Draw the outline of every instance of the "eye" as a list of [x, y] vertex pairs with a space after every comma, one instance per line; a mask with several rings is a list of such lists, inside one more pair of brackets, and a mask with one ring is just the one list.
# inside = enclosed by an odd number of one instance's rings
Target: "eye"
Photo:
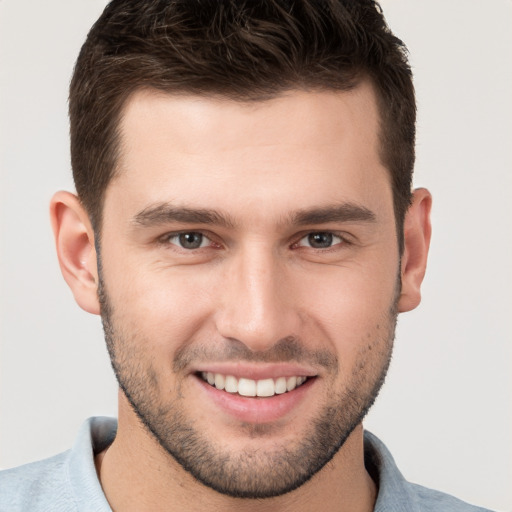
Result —
[[297, 245], [303, 247], [310, 247], [316, 249], [327, 249], [344, 242], [342, 238], [330, 232], [314, 232], [307, 235], [300, 239]]
[[199, 232], [181, 232], [183, 233], [178, 233], [167, 236], [165, 241], [172, 244], [176, 245], [181, 248], [189, 250], [197, 249], [209, 246], [211, 242], [206, 236]]

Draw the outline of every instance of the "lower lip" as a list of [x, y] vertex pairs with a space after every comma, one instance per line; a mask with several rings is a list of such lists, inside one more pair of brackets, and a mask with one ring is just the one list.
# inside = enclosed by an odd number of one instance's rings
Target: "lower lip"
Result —
[[316, 378], [309, 378], [305, 383], [291, 391], [282, 394], [278, 394], [271, 397], [246, 397], [220, 390], [202, 380], [200, 377], [194, 376], [203, 390], [207, 395], [207, 399], [229, 415], [242, 422], [257, 424], [271, 423], [283, 418], [289, 414], [300, 405], [301, 402], [305, 400], [307, 394], [315, 383]]

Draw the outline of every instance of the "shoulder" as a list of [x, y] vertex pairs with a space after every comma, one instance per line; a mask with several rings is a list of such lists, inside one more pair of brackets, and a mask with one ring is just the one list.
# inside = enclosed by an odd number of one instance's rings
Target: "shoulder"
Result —
[[391, 454], [382, 441], [369, 432], [365, 430], [365, 464], [368, 471], [378, 486], [378, 494], [374, 512], [387, 512], [391, 510], [395, 512], [490, 512], [489, 510], [473, 506], [448, 494], [421, 486], [407, 481], [400, 472]]
[[51, 458], [0, 472], [0, 512], [19, 512], [26, 511], [37, 512], [63, 510], [72, 511], [76, 509], [71, 495], [67, 472], [67, 462], [69, 451]]
[[100, 452], [112, 442], [116, 433], [117, 424], [114, 418], [89, 418], [83, 423], [73, 446], [70, 450], [48, 459], [0, 472], [0, 512], [77, 512], [81, 510], [100, 512], [110, 512], [110, 508], [104, 495], [96, 473], [94, 454]]
[[445, 493], [424, 487], [420, 485], [409, 483], [411, 492], [415, 495], [419, 508], [423, 512], [438, 512], [442, 511], [457, 512], [492, 512], [487, 509], [471, 505], [459, 499]]

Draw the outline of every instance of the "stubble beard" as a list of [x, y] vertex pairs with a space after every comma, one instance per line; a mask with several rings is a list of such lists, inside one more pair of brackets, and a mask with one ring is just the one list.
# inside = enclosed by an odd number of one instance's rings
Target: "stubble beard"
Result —
[[[397, 319], [397, 300], [399, 284], [388, 314], [380, 328], [381, 335], [376, 339], [365, 341], [344, 390], [333, 391], [326, 397], [319, 413], [300, 440], [292, 446], [282, 446], [278, 450], [248, 449], [234, 453], [225, 450], [196, 428], [192, 419], [184, 415], [183, 400], [179, 387], [174, 391], [175, 398], [162, 400], [158, 391], [158, 376], [151, 362], [145, 356], [143, 347], [148, 345], [142, 337], [126, 332], [114, 322], [114, 311], [107, 295], [100, 271], [99, 293], [105, 338], [114, 371], [120, 387], [141, 422], [164, 450], [199, 482], [220, 493], [231, 497], [257, 499], [277, 497], [302, 486], [328, 463], [340, 449], [353, 431], [362, 421], [373, 404], [384, 382], [390, 362]], [[303, 353], [300, 340], [282, 340], [273, 357], [272, 351], [264, 357], [275, 361], [275, 354], [280, 350], [279, 360], [287, 353], [290, 361], [295, 350]], [[264, 425], [255, 425], [247, 431], [252, 437], [265, 436], [268, 432]], [[337, 357], [330, 353], [317, 356], [334, 359], [337, 367]], [[175, 369], [181, 362], [174, 360]], [[188, 357], [186, 352], [178, 357]]]

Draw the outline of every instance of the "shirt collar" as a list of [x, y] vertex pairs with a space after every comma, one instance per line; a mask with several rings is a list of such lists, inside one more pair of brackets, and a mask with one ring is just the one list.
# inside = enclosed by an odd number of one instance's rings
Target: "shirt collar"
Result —
[[[117, 429], [117, 422], [114, 418], [96, 417], [87, 420], [82, 426], [76, 441], [70, 453], [68, 468], [68, 475], [77, 505], [82, 506], [84, 510], [95, 510], [99, 512], [107, 512], [111, 511], [103, 492], [97, 476], [94, 460], [94, 455], [102, 451], [110, 445], [115, 437]], [[367, 469], [378, 487], [378, 493], [374, 511], [375, 512], [421, 512], [410, 486], [397, 467], [391, 454], [383, 443], [374, 435], [365, 430], [364, 434], [365, 464]]]
[[384, 444], [374, 435], [367, 431], [364, 434], [365, 458], [365, 464], [368, 471], [374, 480], [378, 488], [378, 494], [374, 510], [374, 512], [385, 512], [392, 510], [395, 512], [421, 512], [415, 496], [411, 489], [411, 485], [407, 482], [399, 470], [391, 454]]

